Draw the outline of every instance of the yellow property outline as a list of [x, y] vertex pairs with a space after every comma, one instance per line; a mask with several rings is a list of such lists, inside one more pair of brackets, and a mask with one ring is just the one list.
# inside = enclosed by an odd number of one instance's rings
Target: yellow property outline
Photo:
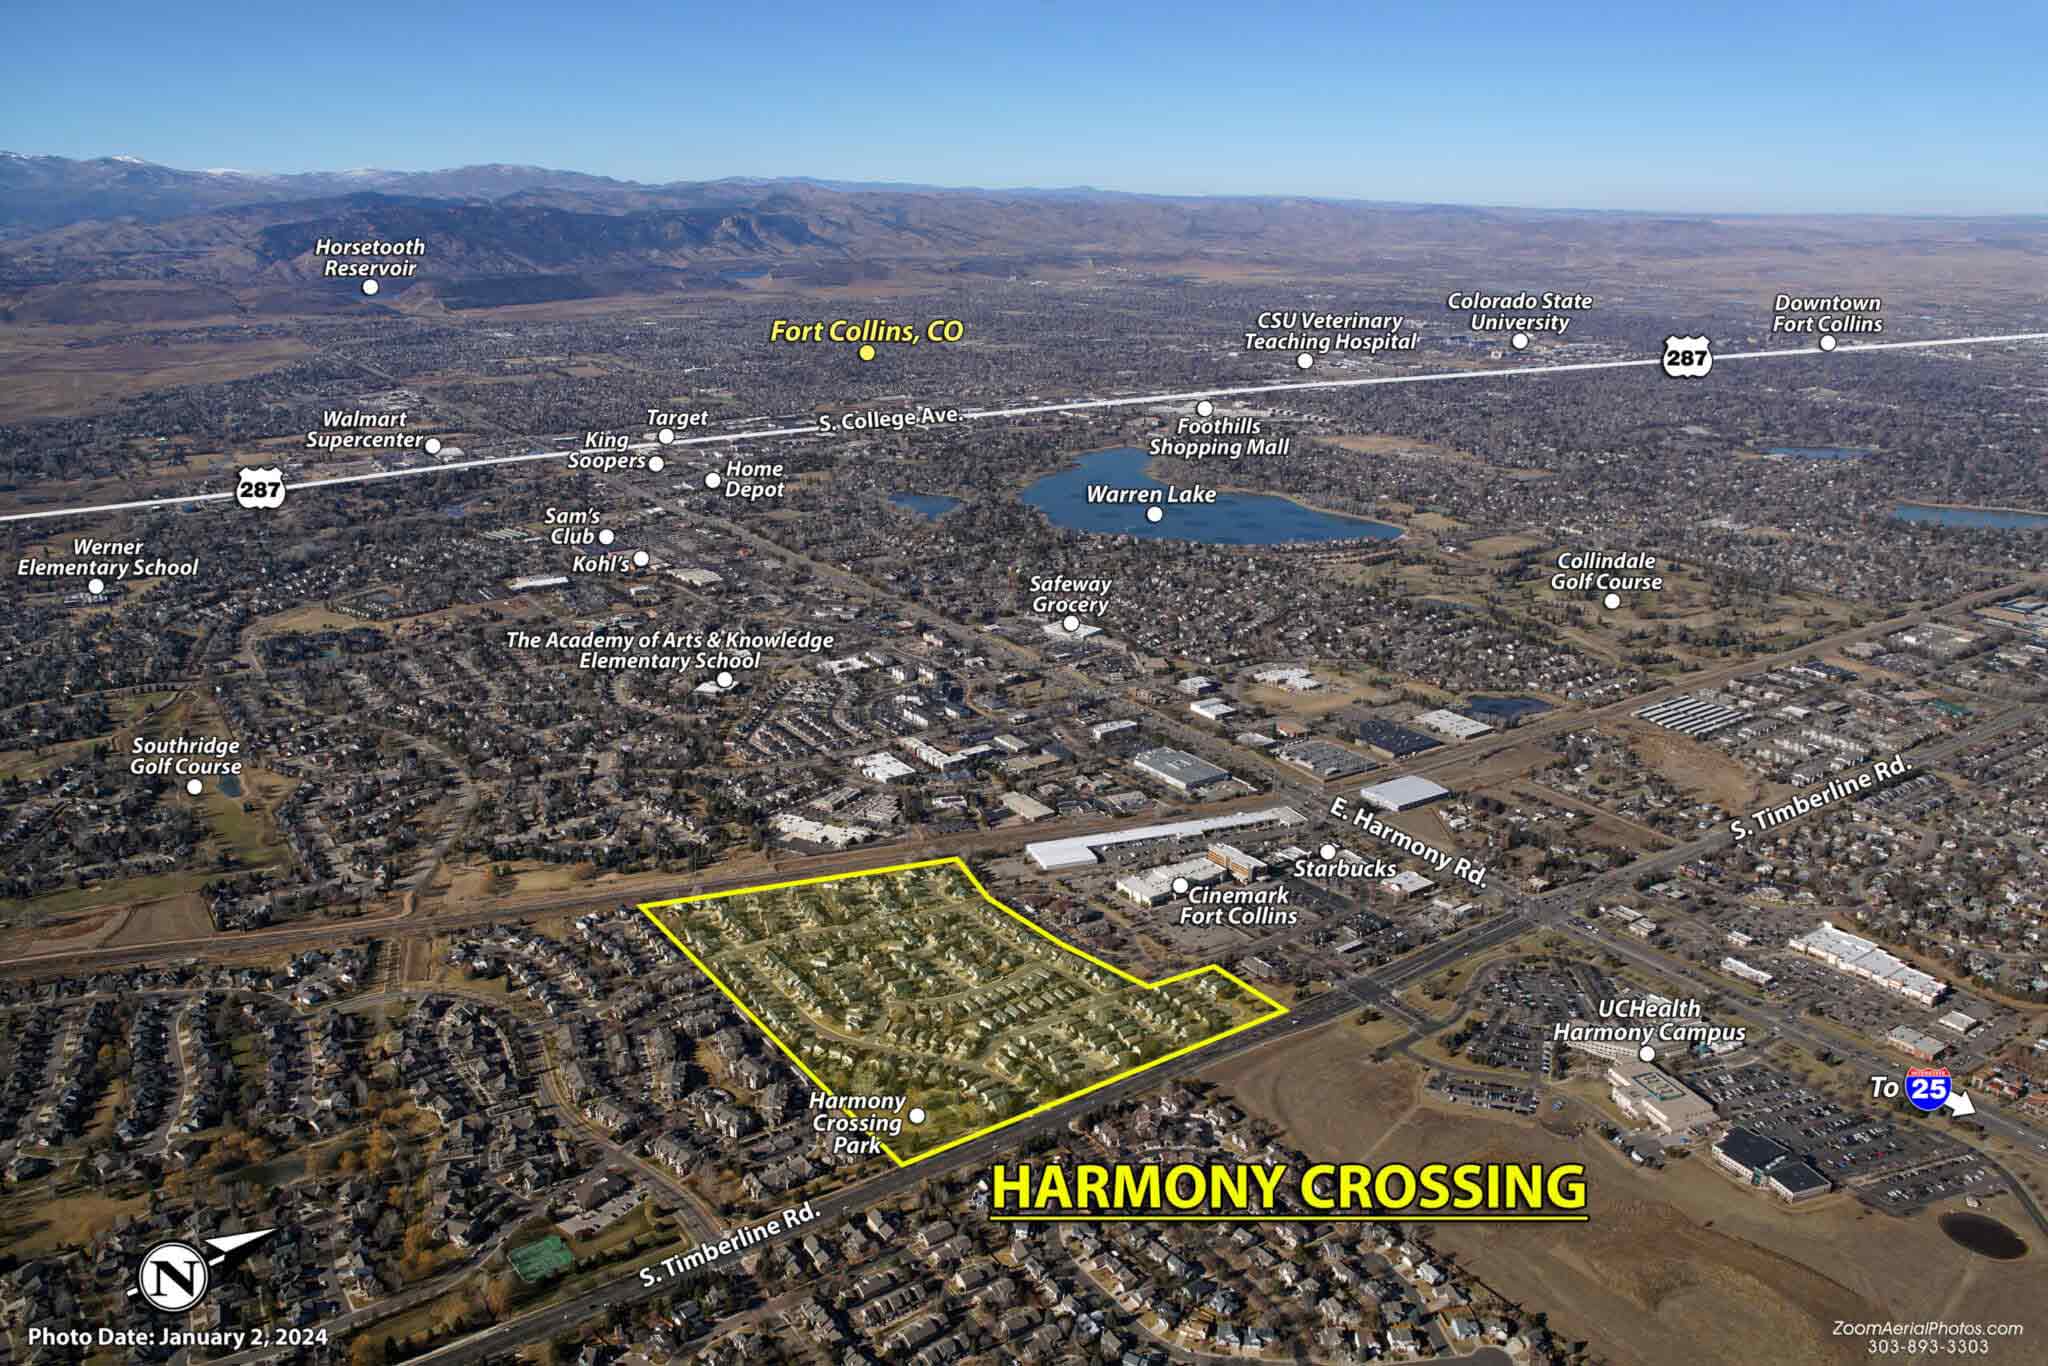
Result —
[[955, 856], [819, 876], [640, 904], [638, 908], [824, 1095], [838, 1094], [786, 1045], [710, 967], [669, 929], [656, 910], [751, 894], [943, 866], [956, 867], [986, 902], [1044, 939], [1131, 984], [1150, 991], [1203, 974], [1217, 974], [1272, 1008], [1268, 1013], [957, 1138], [906, 1159], [877, 1138], [877, 1146], [899, 1168], [910, 1166], [985, 1136], [1287, 1014], [1289, 1009], [1219, 965], [1205, 965], [1149, 983], [1072, 945], [993, 897], [961, 857]]

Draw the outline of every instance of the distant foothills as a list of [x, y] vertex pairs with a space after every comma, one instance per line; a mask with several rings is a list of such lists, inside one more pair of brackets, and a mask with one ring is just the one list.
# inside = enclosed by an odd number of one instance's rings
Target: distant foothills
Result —
[[1555, 260], [1560, 247], [1601, 259], [1684, 258], [1748, 251], [1779, 234], [1805, 252], [1829, 248], [1899, 250], [1972, 243], [2033, 256], [2048, 246], [2048, 221], [1569, 212], [1289, 197], [1167, 197], [1085, 189], [956, 189], [787, 177], [645, 184], [528, 165], [493, 164], [417, 172], [367, 169], [289, 174], [177, 169], [122, 155], [83, 160], [0, 152], [0, 322], [31, 324], [217, 315], [362, 308], [362, 299], [319, 290], [322, 240], [426, 241], [417, 275], [382, 294], [377, 306], [412, 310], [737, 289], [771, 271], [781, 286], [844, 286], [920, 274], [997, 277], [1119, 266], [1170, 276], [1191, 266], [1253, 266], [1285, 273], [1384, 273], [1450, 253], [1497, 262]]

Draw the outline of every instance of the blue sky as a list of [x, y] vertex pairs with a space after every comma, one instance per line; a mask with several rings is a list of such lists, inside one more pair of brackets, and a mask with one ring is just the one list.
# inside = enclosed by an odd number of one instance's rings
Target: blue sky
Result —
[[484, 161], [532, 163], [650, 181], [765, 174], [995, 186], [1086, 184], [1141, 192], [1293, 194], [1535, 206], [1745, 211], [2048, 212], [2048, 4], [1580, 3], [1115, 4], [1115, 0], [960, 0], [956, 3], [720, 3], [327, 0], [309, 5], [11, 0], [8, 80], [0, 99], [0, 149], [80, 157], [122, 153], [193, 169], [426, 169]]

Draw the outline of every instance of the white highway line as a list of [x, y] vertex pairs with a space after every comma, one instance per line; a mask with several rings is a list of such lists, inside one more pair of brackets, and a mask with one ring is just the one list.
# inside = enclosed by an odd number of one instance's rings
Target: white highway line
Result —
[[[1636, 359], [1322, 380], [1295, 380], [1264, 384], [1039, 404], [962, 412], [962, 421], [1290, 392], [1456, 381], [1504, 379], [1658, 366], [1662, 357]], [[458, 472], [471, 469], [563, 458], [571, 455], [661, 451], [665, 449], [781, 437], [819, 436], [828, 434], [816, 425], [730, 432], [677, 439], [671, 443], [641, 442], [618, 448], [577, 448], [473, 460], [295, 482], [286, 486], [289, 491]], [[1715, 354], [1714, 362], [1800, 357], [1831, 360], [1858, 353], [2048, 340], [2048, 331], [1936, 339], [1838, 345], [1831, 353], [1816, 346]], [[0, 523], [135, 510], [226, 500], [235, 494], [218, 492], [0, 515]]]
[[[748, 440], [774, 436], [818, 435], [821, 429], [811, 426], [728, 433], [677, 439], [671, 443], [641, 442], [615, 448], [578, 448], [513, 456], [482, 458], [458, 462], [296, 482], [288, 485], [288, 491], [367, 482], [371, 481], [459, 471], [476, 468], [560, 458], [576, 454], [609, 454], [621, 451], [659, 451], [676, 447]], [[233, 494], [213, 494], [211, 498], [231, 497]]]

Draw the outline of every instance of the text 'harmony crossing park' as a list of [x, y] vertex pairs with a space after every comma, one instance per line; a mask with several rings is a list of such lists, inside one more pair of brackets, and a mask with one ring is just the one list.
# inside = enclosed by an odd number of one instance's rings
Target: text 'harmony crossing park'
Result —
[[1219, 966], [1208, 965], [1149, 983], [1069, 944], [991, 896], [962, 860], [948, 858], [657, 902], [639, 908], [817, 1088], [811, 1121], [842, 1153], [878, 1153], [907, 1166], [1283, 1015], [1287, 1008]]

